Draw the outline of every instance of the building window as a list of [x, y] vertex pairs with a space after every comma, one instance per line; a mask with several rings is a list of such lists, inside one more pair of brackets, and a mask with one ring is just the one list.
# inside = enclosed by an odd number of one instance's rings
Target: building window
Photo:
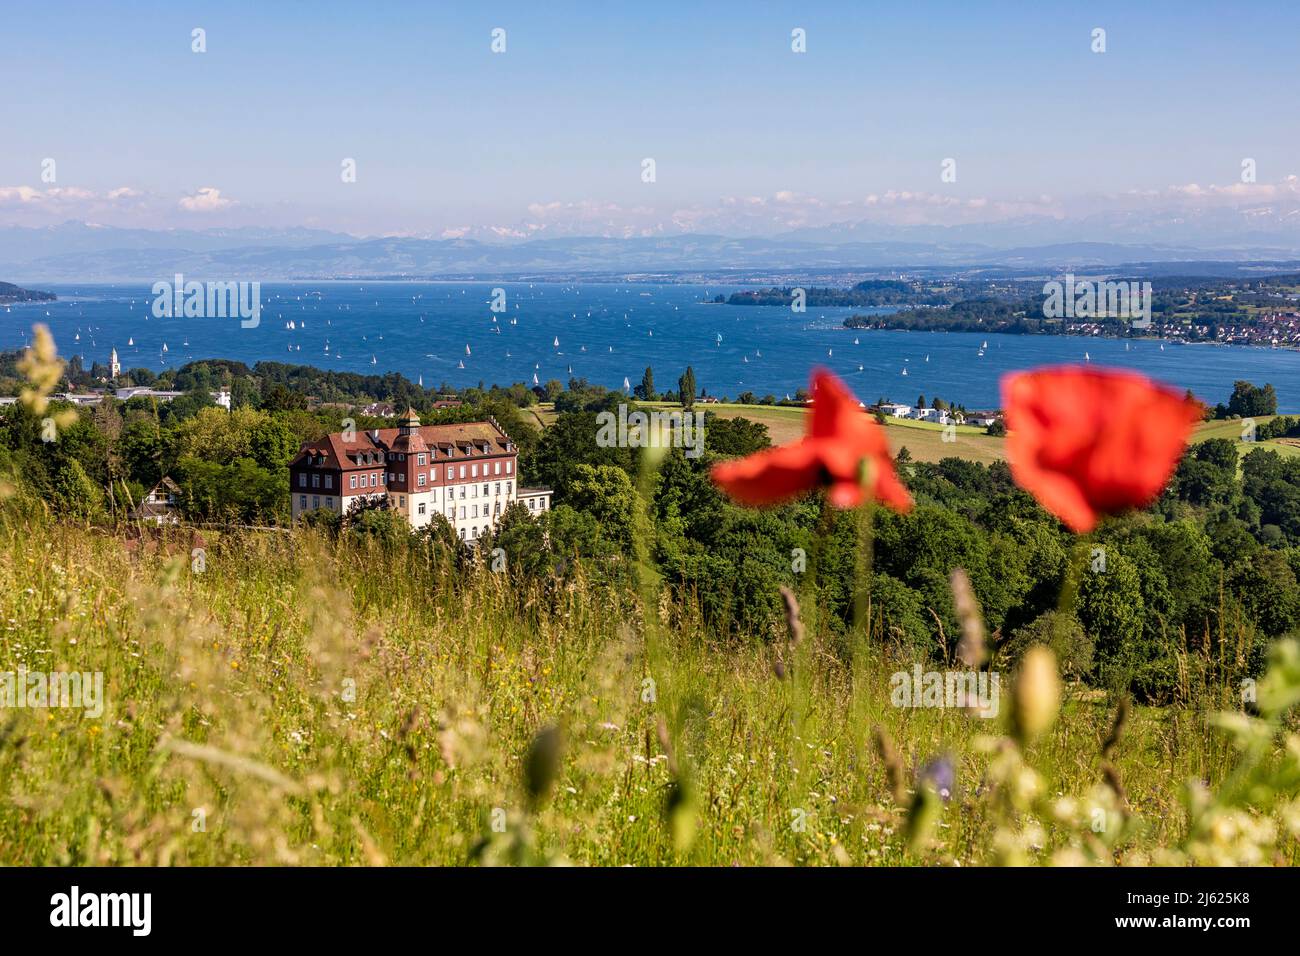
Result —
[[470, 486], [470, 497], [477, 497], [477, 485]]
[[494, 467], [493, 474], [499, 475], [501, 472], [501, 463], [498, 461], [494, 463]]
[[312, 496], [312, 505], [313, 509], [319, 509], [320, 505], [320, 500], [319, 496]]
[[332, 489], [332, 475], [327, 473], [324, 477], [324, 487], [327, 489]]
[[460, 517], [462, 520], [466, 518], [466, 507], [461, 505], [460, 510]]
[[426, 515], [426, 503], [420, 503], [417, 510], [419, 515]]
[[478, 477], [478, 466], [479, 465], [475, 464], [471, 466], [471, 477]]
[[423, 466], [427, 464], [427, 455], [422, 453], [418, 455], [417, 459], [417, 463], [419, 466]]
[[298, 475], [298, 486], [305, 489], [307, 481], [306, 474], [300, 472]]
[[436, 481], [438, 477], [438, 471], [437, 467], [433, 467], [430, 473], [431, 480]]
[[311, 477], [311, 484], [313, 488], [319, 488], [320, 484], [320, 475], [313, 473]]
[[307, 505], [307, 496], [303, 495], [300, 498], [300, 509], [306, 509]]
[[461, 540], [465, 540], [466, 536], [466, 530], [462, 527], [459, 531], [459, 535]]
[[506, 491], [508, 497], [513, 493], [513, 483], [508, 481], [506, 484]]
[[354, 489], [357, 487], [357, 479], [356, 475], [349, 475], [349, 488]]
[[463, 485], [458, 487], [460, 492], [459, 497], [463, 500], [466, 496], [466, 486]]
[[506, 463], [506, 474], [512, 474], [513, 465], [513, 461], [509, 460]]
[[494, 488], [494, 494], [498, 496], [501, 494], [501, 483], [496, 481]]
[[483, 496], [488, 498], [489, 494], [489, 485], [485, 483], [482, 487], [483, 491]]
[[417, 485], [423, 487], [426, 483], [426, 476], [422, 473], [417, 476]]
[[326, 508], [333, 510], [333, 501], [332, 497], [326, 497], [325, 502], [326, 500]]

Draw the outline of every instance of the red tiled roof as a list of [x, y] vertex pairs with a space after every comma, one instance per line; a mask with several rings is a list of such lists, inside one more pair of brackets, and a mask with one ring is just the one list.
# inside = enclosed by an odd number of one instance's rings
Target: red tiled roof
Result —
[[320, 439], [304, 443], [290, 465], [303, 465], [308, 457], [325, 457], [322, 467], [345, 470], [360, 467], [356, 461], [357, 453], [373, 452], [380, 455], [377, 465], [384, 462], [383, 454], [389, 450], [407, 452], [435, 449], [440, 457], [451, 457], [448, 453], [454, 450], [456, 458], [509, 453], [506, 445], [511, 439], [493, 422], [481, 422], [419, 426], [408, 438], [397, 428], [385, 428], [372, 431], [357, 431], [353, 441], [345, 443], [342, 432], [330, 434]]

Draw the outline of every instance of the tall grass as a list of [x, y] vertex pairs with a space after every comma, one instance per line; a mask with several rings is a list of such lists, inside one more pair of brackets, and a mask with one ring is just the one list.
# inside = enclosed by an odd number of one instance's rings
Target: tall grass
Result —
[[[1294, 786], [1273, 801], [1254, 795], [1205, 815], [1215, 792], [1265, 768], [1274, 784], [1287, 765], [1281, 733], [1248, 724], [1266, 739], [1243, 772], [1243, 729], [1213, 730], [1196, 700], [1176, 710], [1136, 707], [1117, 730], [1118, 700], [1068, 687], [1062, 715], [1045, 735], [1023, 745], [1006, 735], [1006, 720], [982, 720], [964, 711], [890, 706], [890, 674], [913, 663], [890, 659], [877, 635], [866, 633], [850, 662], [805, 609], [806, 633], [795, 646], [718, 638], [689, 601], [672, 601], [644, 576], [639, 589], [605, 584], [577, 563], [546, 581], [532, 582], [423, 551], [322, 538], [310, 532], [211, 534], [199, 572], [183, 535], [155, 550], [135, 547], [100, 529], [50, 519], [13, 499], [0, 511], [0, 669], [103, 671], [106, 709], [97, 721], [74, 709], [0, 709], [0, 864], [444, 864], [566, 861], [584, 864], [979, 864], [997, 862], [1296, 862]], [[946, 802], [917, 772], [935, 758], [951, 761], [956, 781]], [[557, 763], [538, 781], [539, 733], [548, 728]]]

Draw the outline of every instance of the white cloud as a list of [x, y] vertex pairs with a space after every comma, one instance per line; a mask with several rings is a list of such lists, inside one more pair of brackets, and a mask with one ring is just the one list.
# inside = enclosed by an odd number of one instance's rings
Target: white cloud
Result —
[[228, 208], [237, 204], [236, 201], [223, 197], [218, 187], [200, 187], [194, 195], [182, 197], [178, 203], [179, 208], [191, 212], [212, 212]]
[[44, 198], [44, 194], [39, 190], [24, 186], [0, 187], [0, 202], [15, 202], [24, 203], [39, 202]]

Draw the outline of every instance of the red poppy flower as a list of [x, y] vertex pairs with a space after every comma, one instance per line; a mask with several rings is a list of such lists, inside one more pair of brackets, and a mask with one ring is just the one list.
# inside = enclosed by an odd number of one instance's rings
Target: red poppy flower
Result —
[[812, 374], [813, 410], [806, 420], [807, 434], [800, 441], [713, 466], [712, 479], [733, 498], [747, 505], [763, 506], [780, 503], [820, 487], [829, 487], [831, 504], [843, 508], [855, 507], [864, 500], [864, 493], [900, 511], [908, 511], [913, 503], [894, 470], [885, 435], [838, 378], [825, 369], [816, 369]]
[[1176, 390], [1155, 383], [1135, 372], [1067, 366], [1011, 374], [1002, 379], [1008, 458], [1014, 478], [1048, 510], [1077, 532], [1091, 531], [1101, 515], [1148, 504], [1162, 491], [1180, 458], [1193, 425], [1202, 417], [1199, 405]]

